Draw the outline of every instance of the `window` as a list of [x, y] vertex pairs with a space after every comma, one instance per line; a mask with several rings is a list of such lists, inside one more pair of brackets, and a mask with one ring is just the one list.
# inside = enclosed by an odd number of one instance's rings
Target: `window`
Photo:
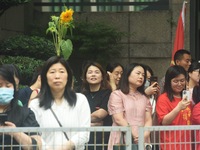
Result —
[[35, 2], [35, 6], [41, 6], [43, 12], [62, 12], [60, 11], [64, 10], [64, 5], [66, 4], [68, 8], [72, 8], [75, 12], [79, 12], [83, 11], [88, 12], [112, 12], [131, 11], [135, 11], [154, 10], [165, 10], [169, 9], [169, 0], [41, 0], [41, 2]]
[[[64, 10], [64, 4], [69, 2], [73, 2], [76, 3], [74, 2], [78, 3], [82, 1], [80, 0], [42, 0], [42, 2], [46, 2], [59, 3], [59, 7], [58, 5], [56, 6], [57, 5], [51, 6], [42, 6], [42, 8], [43, 12], [62, 12], [60, 11]], [[80, 6], [71, 6], [68, 8], [72, 8], [74, 11], [79, 12], [81, 11]]]
[[[106, 11], [109, 12], [107, 11], [111, 12], [109, 11], [114, 12], [119, 11], [123, 11], [123, 6], [122, 5], [120, 6], [121, 5], [116, 6], [108, 5], [110, 6], [103, 5], [105, 6], [92, 6], [91, 8], [92, 13], [93, 12], [97, 11], [95, 12], [104, 12]], [[97, 3], [101, 2], [105, 2], [106, 5], [106, 2], [123, 2], [123, 0], [91, 0], [91, 2], [97, 2]]]

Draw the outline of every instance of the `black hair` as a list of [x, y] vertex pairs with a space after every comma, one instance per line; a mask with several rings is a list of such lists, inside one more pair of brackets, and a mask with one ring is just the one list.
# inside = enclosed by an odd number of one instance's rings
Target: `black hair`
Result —
[[17, 77], [19, 80], [20, 82], [21, 77], [19, 69], [15, 64], [3, 64], [2, 67], [6, 68], [11, 72], [13, 76]]
[[42, 66], [40, 66], [36, 68], [32, 76], [32, 79], [30, 83], [30, 86], [34, 84], [37, 80], [39, 75], [41, 75], [42, 70]]
[[108, 65], [107, 63], [106, 70], [107, 71], [108, 71], [112, 73], [116, 67], [120, 66], [122, 69], [123, 70], [124, 69], [123, 65], [122, 65], [119, 63], [109, 63]]
[[193, 88], [192, 97], [193, 101], [195, 104], [195, 105], [200, 102], [200, 86], [196, 86]]
[[10, 105], [10, 107], [11, 109], [17, 106], [18, 106], [17, 96], [16, 85], [14, 78], [13, 72], [10, 68], [11, 65], [9, 64], [3, 64], [0, 68], [0, 76], [5, 80], [11, 83], [12, 85], [13, 83], [14, 89], [14, 93], [13, 97], [14, 97], [11, 102]]
[[50, 67], [55, 64], [57, 63], [61, 63], [65, 68], [67, 72], [68, 76], [67, 79], [67, 83], [64, 92], [64, 97], [71, 107], [75, 106], [76, 104], [77, 99], [76, 94], [72, 88], [73, 78], [73, 74], [71, 69], [68, 63], [64, 58], [57, 56], [52, 56], [54, 57], [50, 57], [45, 63], [42, 70], [41, 75], [41, 90], [38, 96], [40, 100], [40, 107], [44, 107], [46, 109], [50, 108], [52, 104], [54, 98], [52, 94], [49, 86], [47, 80], [47, 73]]
[[197, 61], [192, 61], [192, 62], [188, 70], [188, 73], [192, 73], [194, 70], [199, 69], [200, 69], [200, 63]]
[[184, 54], [186, 54], [190, 55], [192, 54], [188, 51], [184, 49], [181, 49], [177, 51], [176, 52], [174, 55], [174, 62], [176, 65], [176, 60], [181, 60], [182, 59]]
[[150, 76], [154, 76], [153, 70], [152, 70], [150, 66], [146, 65], [142, 65], [145, 67], [146, 71], [147, 71], [152, 75]]
[[102, 79], [100, 89], [111, 89], [109, 82], [108, 83], [107, 78], [106, 74], [107, 75], [105, 71], [101, 65], [99, 63], [91, 61], [89, 61], [84, 65], [82, 75], [82, 86], [81, 90], [83, 94], [84, 92], [84, 94], [89, 91], [90, 91], [89, 86], [89, 84], [86, 79], [86, 74], [88, 70], [88, 69], [90, 66], [94, 66], [98, 68], [101, 72], [102, 76]]
[[128, 94], [130, 91], [129, 83], [128, 79], [131, 73], [135, 67], [141, 66], [144, 70], [144, 80], [143, 84], [139, 87], [137, 89], [140, 93], [145, 94], [144, 89], [144, 85], [146, 81], [146, 70], [144, 66], [144, 65], [137, 63], [132, 63], [128, 65], [124, 68], [124, 69], [121, 79], [119, 83], [119, 89], [121, 89], [121, 90], [124, 94]]
[[166, 70], [165, 79], [164, 92], [166, 92], [169, 99], [171, 101], [174, 99], [173, 94], [174, 93], [171, 86], [171, 80], [176, 77], [182, 74], [185, 76], [185, 80], [187, 76], [187, 73], [183, 67], [181, 66], [175, 65], [170, 67], [169, 67], [167, 71]]

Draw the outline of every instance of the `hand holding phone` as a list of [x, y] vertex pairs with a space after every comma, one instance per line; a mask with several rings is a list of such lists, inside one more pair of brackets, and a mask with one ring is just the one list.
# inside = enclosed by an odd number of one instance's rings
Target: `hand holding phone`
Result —
[[[157, 84], [158, 80], [158, 77], [156, 76], [151, 76], [150, 79], [150, 85], [154, 84], [156, 82]], [[154, 87], [158, 86], [157, 85], [156, 83]]]
[[182, 93], [182, 98], [188, 101], [190, 100], [190, 91], [188, 90], [183, 90]]
[[1, 126], [5, 125], [5, 121], [8, 121], [7, 116], [7, 114], [5, 113], [1, 113], [0, 116], [0, 126]]

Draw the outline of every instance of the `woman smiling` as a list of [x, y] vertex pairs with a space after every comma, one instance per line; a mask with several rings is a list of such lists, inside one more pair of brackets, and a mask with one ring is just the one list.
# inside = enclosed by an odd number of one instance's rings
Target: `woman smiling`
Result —
[[[180, 66], [175, 65], [168, 68], [165, 77], [164, 93], [159, 96], [156, 106], [156, 110], [158, 118], [158, 121], [160, 125], [190, 125], [191, 123], [191, 101], [187, 100], [186, 97], [182, 97], [182, 91], [185, 89], [186, 85], [186, 80], [187, 74], [184, 68]], [[186, 150], [190, 150], [191, 149], [191, 145], [186, 143], [191, 141], [191, 133], [188, 131], [163, 131], [160, 133], [161, 143], [161, 150], [176, 149]]]

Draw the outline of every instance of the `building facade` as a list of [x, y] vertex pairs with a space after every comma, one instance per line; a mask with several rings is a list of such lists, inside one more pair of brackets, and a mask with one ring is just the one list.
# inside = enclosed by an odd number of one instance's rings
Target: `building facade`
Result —
[[[183, 0], [163, 0], [158, 1], [152, 0], [131, 0], [123, 1], [126, 4], [122, 6], [116, 5], [114, 7], [110, 0], [88, 0], [83, 2], [82, 0], [68, 0], [68, 2], [75, 11], [74, 17], [76, 20], [93, 22], [100, 21], [104, 22], [117, 28], [121, 31], [128, 34], [129, 36], [123, 38], [120, 44], [124, 46], [121, 52], [121, 56], [118, 61], [125, 65], [129, 63], [136, 62], [147, 64], [152, 68], [155, 74], [160, 78], [165, 74], [165, 72], [170, 65], [171, 55], [176, 27]], [[39, 1], [23, 6], [14, 7], [7, 11], [0, 19], [0, 40], [13, 35], [25, 33], [29, 29], [28, 26], [32, 23], [37, 23], [42, 26], [46, 26], [49, 19], [52, 14], [58, 12], [62, 9], [62, 0], [52, 0], [51, 5], [41, 5], [41, 2], [46, 3], [46, 0]], [[187, 6], [185, 36], [185, 49], [190, 50], [190, 5], [188, 1]], [[152, 5], [138, 5], [142, 3], [147, 4], [153, 1]], [[129, 5], [125, 2], [132, 2], [136, 5]], [[114, 3], [119, 3], [123, 0], [115, 0]], [[106, 1], [110, 5], [101, 5]], [[79, 7], [75, 3], [80, 2]], [[96, 5], [93, 5], [98, 2], [101, 4]], [[155, 4], [160, 2], [160, 6]], [[57, 3], [56, 7], [53, 3]]]

